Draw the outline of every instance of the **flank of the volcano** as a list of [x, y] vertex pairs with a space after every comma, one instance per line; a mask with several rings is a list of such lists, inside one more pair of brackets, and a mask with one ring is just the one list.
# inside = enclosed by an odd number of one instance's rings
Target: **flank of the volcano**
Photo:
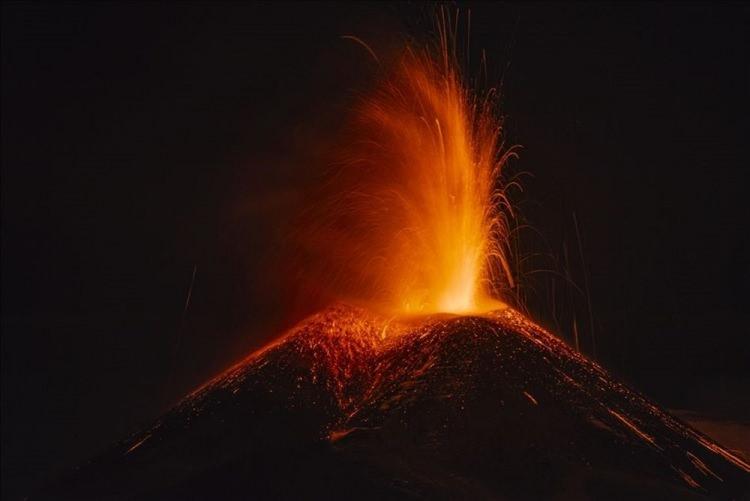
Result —
[[750, 487], [750, 465], [743, 459], [690, 428], [511, 308], [470, 316], [438, 315], [403, 322], [376, 315], [363, 309], [339, 304], [308, 318], [277, 341], [198, 388], [152, 426], [115, 447], [74, 474], [49, 487], [39, 499], [210, 499], [335, 498], [380, 499], [467, 498], [498, 499], [603, 499], [616, 492], [620, 499], [701, 499], [705, 497], [740, 499]]

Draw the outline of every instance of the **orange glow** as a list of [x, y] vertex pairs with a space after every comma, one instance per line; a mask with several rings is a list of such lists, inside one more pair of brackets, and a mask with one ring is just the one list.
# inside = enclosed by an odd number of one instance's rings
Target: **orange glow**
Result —
[[338, 155], [338, 170], [328, 186], [331, 196], [313, 210], [312, 222], [305, 231], [305, 245], [317, 274], [316, 280], [325, 284], [340, 299], [367, 304], [371, 308], [399, 315], [443, 312], [462, 313], [485, 311], [499, 307], [500, 289], [514, 286], [507, 257], [508, 217], [512, 211], [500, 181], [502, 168], [514, 151], [502, 149], [500, 121], [494, 116], [492, 100], [477, 96], [465, 86], [446, 36], [442, 36], [439, 51], [406, 49], [374, 91], [360, 102]]

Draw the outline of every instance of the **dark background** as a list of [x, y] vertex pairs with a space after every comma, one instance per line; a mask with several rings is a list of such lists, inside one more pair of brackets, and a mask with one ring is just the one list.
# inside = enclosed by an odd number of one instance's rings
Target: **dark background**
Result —
[[[20, 496], [60, 469], [81, 461], [151, 420], [186, 391], [267, 340], [314, 305], [287, 298], [289, 280], [279, 259], [284, 233], [305, 191], [316, 179], [320, 152], [333, 139], [353, 99], [372, 82], [373, 64], [362, 48], [339, 37], [354, 33], [385, 54], [407, 34], [418, 37], [429, 32], [431, 7], [423, 4], [83, 4], [2, 3], [2, 497]], [[471, 34], [473, 71], [481, 48], [487, 51], [489, 83], [500, 83], [508, 142], [524, 145], [514, 169], [529, 172], [519, 201], [524, 216], [545, 238], [528, 233], [523, 250], [545, 255], [533, 265], [569, 275], [582, 292], [543, 272], [526, 277], [531, 312], [571, 341], [574, 318], [583, 350], [661, 404], [749, 420], [750, 368], [747, 173], [748, 90], [747, 7], [740, 5], [505, 5], [472, 3]], [[189, 307], [183, 312], [194, 268], [196, 272]]]

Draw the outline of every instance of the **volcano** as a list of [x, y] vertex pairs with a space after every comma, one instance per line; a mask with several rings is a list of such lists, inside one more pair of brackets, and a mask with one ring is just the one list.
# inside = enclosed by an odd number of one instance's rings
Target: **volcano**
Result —
[[705, 498], [740, 499], [750, 491], [750, 464], [684, 424], [510, 307], [475, 316], [440, 315], [402, 320], [384, 318], [360, 308], [339, 304], [313, 315], [275, 341], [195, 390], [147, 429], [127, 439], [37, 494], [36, 499], [234, 499], [307, 498], [405, 499], [442, 498], [514, 499], [700, 499]]

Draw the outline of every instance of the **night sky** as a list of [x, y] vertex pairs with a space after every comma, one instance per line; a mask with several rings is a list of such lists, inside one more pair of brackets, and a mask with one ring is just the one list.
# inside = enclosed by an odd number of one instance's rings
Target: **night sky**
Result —
[[[286, 232], [310, 187], [320, 182], [322, 152], [333, 145], [351, 104], [371, 85], [377, 70], [363, 48], [339, 37], [353, 33], [386, 55], [408, 37], [423, 38], [430, 32], [429, 4], [199, 4], [2, 3], [2, 497], [22, 495], [64, 467], [74, 465], [149, 422], [189, 390], [315, 308], [321, 300], [288, 295], [294, 285], [282, 258]], [[527, 172], [517, 201], [526, 221], [539, 231], [523, 239], [523, 252], [544, 254], [534, 265], [554, 269], [589, 291], [590, 303], [559, 280], [528, 275], [529, 311], [568, 340], [575, 316], [583, 350], [640, 390], [664, 405], [750, 420], [750, 364], [748, 158], [748, 7], [741, 5], [538, 5], [458, 4], [472, 9], [470, 70], [476, 75], [481, 48], [487, 52], [487, 82], [500, 87], [507, 142], [524, 146], [513, 169]], [[195, 269], [190, 305], [183, 310]]]

